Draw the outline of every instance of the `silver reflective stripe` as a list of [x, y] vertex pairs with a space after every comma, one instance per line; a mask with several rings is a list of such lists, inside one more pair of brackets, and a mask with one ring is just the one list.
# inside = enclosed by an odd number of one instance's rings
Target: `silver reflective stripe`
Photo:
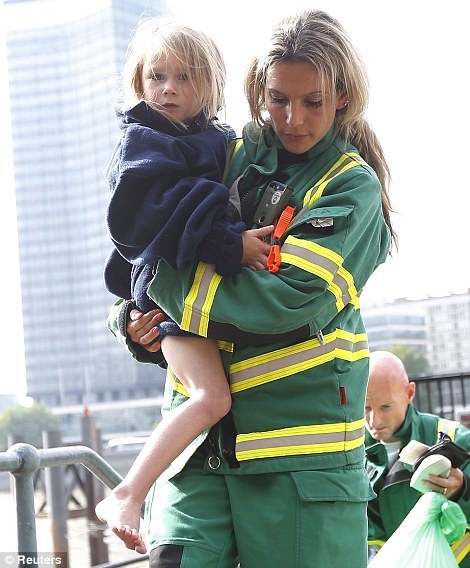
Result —
[[335, 358], [353, 361], [368, 357], [369, 353], [366, 333], [355, 334], [338, 329], [333, 332], [325, 335], [323, 345], [316, 337], [288, 347], [273, 351], [233, 364], [230, 368], [229, 376], [232, 393], [259, 386], [275, 380], [283, 379], [295, 374], [328, 362]]
[[294, 265], [323, 279], [328, 285], [328, 289], [335, 297], [337, 301], [337, 308], [339, 312], [350, 301], [358, 302], [358, 296], [353, 277], [343, 266], [343, 258], [333, 251], [315, 243], [301, 240], [289, 235], [281, 249], [281, 257], [283, 263]]
[[467, 529], [467, 531], [463, 538], [455, 543], [451, 546], [454, 556], [459, 565], [466, 556], [467, 556], [470, 551], [470, 533]]
[[192, 333], [206, 337], [209, 320], [209, 316], [216, 291], [222, 277], [216, 273], [214, 265], [199, 262], [191, 289], [185, 300], [185, 305], [181, 324], [181, 328]]
[[350, 451], [362, 445], [364, 440], [365, 428], [365, 422], [363, 418], [355, 422], [294, 427], [278, 430], [237, 435], [236, 451], [237, 459], [241, 461], [251, 459], [286, 456]]

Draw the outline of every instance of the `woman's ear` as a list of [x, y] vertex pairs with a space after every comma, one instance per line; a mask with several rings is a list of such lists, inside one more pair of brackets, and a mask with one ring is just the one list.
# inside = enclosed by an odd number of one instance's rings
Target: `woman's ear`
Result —
[[337, 101], [336, 108], [338, 110], [345, 108], [348, 104], [348, 102], [349, 102], [347, 93], [344, 93], [340, 95]]

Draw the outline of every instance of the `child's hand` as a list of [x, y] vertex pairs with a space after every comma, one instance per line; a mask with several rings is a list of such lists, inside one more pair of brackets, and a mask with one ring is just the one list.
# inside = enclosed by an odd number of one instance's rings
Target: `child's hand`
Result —
[[267, 259], [271, 248], [270, 244], [262, 239], [274, 231], [274, 225], [269, 226], [245, 231], [242, 233], [243, 249], [242, 266], [247, 267], [254, 271], [259, 270], [263, 270], [267, 268]]

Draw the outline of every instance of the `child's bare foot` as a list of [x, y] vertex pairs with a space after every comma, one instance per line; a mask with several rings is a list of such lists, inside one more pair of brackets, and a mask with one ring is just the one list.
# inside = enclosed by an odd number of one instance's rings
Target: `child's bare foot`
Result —
[[123, 524], [119, 524], [121, 525], [115, 527], [111, 527], [113, 532], [123, 541], [127, 548], [134, 549], [138, 554], [144, 554], [148, 551], [142, 537], [139, 532], [132, 528]]
[[141, 504], [136, 502], [129, 497], [126, 490], [118, 486], [111, 492], [109, 496], [96, 505], [95, 511], [98, 518], [109, 526], [113, 533], [122, 540], [127, 548], [134, 550], [138, 553], [145, 554], [147, 549], [143, 539], [139, 532]]

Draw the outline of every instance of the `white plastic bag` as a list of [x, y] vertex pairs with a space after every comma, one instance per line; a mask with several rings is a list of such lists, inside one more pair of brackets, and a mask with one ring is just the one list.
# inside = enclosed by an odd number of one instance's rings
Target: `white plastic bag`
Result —
[[466, 517], [458, 504], [448, 500], [439, 493], [429, 492], [422, 496], [401, 524], [369, 564], [367, 568], [459, 568], [449, 545], [464, 537], [467, 524]]

